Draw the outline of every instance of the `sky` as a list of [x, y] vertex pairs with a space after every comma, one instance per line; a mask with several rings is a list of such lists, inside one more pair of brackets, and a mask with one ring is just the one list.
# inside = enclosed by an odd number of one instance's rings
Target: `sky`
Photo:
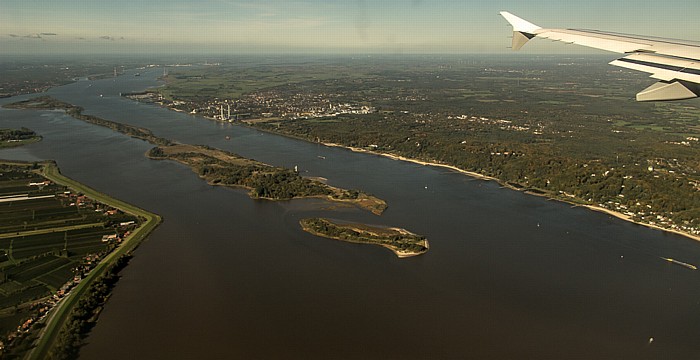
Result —
[[[277, 53], [312, 54], [448, 54], [502, 53], [509, 50], [511, 29], [497, 13], [505, 9], [542, 27], [557, 28], [584, 28], [700, 41], [700, 23], [696, 20], [700, 11], [700, 0], [633, 1], [605, 1], [599, 0], [577, 1], [532, 0], [528, 1], [417, 0], [207, 0], [192, 1], [171, 0], [0, 0], [0, 54], [41, 54], [64, 53], [85, 54], [172, 53], [263, 54]], [[539, 40], [527, 45], [524, 50], [530, 53], [568, 53], [585, 51], [576, 47]]]

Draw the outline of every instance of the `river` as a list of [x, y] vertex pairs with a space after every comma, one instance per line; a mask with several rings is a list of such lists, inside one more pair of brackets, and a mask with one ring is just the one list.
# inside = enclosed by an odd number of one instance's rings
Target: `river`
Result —
[[[491, 359], [696, 358], [700, 328], [700, 293], [697, 272], [659, 259], [665, 256], [700, 265], [700, 245], [696, 241], [618, 220], [607, 215], [507, 189], [489, 181], [478, 180], [450, 171], [286, 138], [235, 125], [222, 124], [122, 98], [118, 94], [157, 85], [158, 68], [109, 79], [78, 82], [49, 90], [49, 95], [85, 108], [84, 113], [152, 129], [155, 135], [187, 143], [211, 145], [274, 165], [297, 167], [306, 175], [325, 177], [332, 186], [362, 189], [388, 201], [389, 209], [381, 216], [315, 199], [278, 202], [250, 199], [243, 190], [209, 186], [188, 168], [173, 162], [149, 160], [143, 155], [152, 145], [69, 117], [58, 111], [0, 110], [0, 127], [29, 127], [43, 136], [42, 142], [0, 151], [0, 158], [29, 160], [55, 159], [63, 173], [102, 192], [162, 215], [166, 221], [138, 248], [81, 352], [81, 359], [299, 358], [304, 359], [425, 359], [486, 358]], [[431, 240], [428, 254], [399, 260], [389, 250], [314, 237], [301, 231], [298, 220], [311, 215], [406, 228]], [[30, 96], [1, 99], [4, 104]]]

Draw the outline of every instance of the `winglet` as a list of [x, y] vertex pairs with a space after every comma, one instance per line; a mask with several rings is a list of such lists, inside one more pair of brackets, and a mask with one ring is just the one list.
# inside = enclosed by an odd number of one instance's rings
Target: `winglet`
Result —
[[[677, 81], [669, 82], [661, 81], [654, 84], [637, 94], [636, 97], [637, 101], [643, 102], [648, 101], [668, 101], [689, 99], [698, 97], [697, 86]], [[694, 92], [692, 88], [696, 88]]]
[[526, 43], [535, 36], [536, 32], [542, 28], [518, 17], [510, 13], [505, 11], [501, 11], [500, 14], [512, 25], [514, 32], [513, 30], [512, 50], [518, 50]]
[[525, 33], [535, 35], [536, 31], [541, 29], [541, 27], [537, 26], [506, 11], [501, 11], [500, 14], [512, 25], [515, 32]]

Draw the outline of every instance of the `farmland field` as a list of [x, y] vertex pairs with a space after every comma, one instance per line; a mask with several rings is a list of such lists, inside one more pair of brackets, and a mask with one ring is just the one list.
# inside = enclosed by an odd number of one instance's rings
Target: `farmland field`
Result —
[[141, 222], [138, 218], [101, 203], [47, 179], [39, 173], [43, 165], [33, 164], [0, 163], [0, 329], [4, 335], [20, 326], [36, 308], [34, 304], [70, 287], [81, 278], [121, 241], [127, 232], [132, 231]]

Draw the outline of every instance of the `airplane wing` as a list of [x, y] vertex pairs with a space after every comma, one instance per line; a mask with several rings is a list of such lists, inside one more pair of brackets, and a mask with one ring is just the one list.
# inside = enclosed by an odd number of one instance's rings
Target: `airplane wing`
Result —
[[637, 94], [637, 101], [656, 101], [689, 99], [700, 96], [700, 43], [687, 41], [638, 36], [591, 30], [565, 29], [552, 29], [542, 28], [503, 10], [500, 14], [513, 26], [512, 50], [518, 50], [531, 39], [536, 37], [574, 44], [625, 54], [625, 56], [611, 62], [612, 65], [649, 73], [651, 77], [660, 81]]

